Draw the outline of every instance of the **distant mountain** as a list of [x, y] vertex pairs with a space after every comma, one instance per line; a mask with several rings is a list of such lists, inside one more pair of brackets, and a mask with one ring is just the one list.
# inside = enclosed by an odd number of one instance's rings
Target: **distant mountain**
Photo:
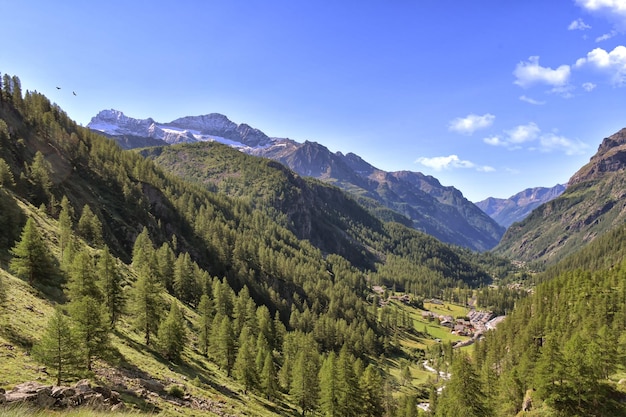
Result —
[[507, 228], [513, 223], [521, 221], [531, 213], [536, 207], [561, 195], [567, 186], [558, 184], [553, 187], [539, 187], [526, 189], [512, 196], [507, 199], [503, 199], [490, 197], [475, 204], [499, 224]]
[[589, 162], [571, 177], [568, 187], [561, 196], [540, 206], [521, 222], [512, 225], [507, 231], [495, 251], [523, 261], [538, 261], [546, 265], [552, 264], [583, 247], [596, 238], [626, 223], [626, 128], [622, 130], [603, 140], [596, 153]]
[[128, 117], [120, 111], [114, 110], [103, 110], [93, 117], [87, 126], [89, 128], [115, 138], [123, 137], [127, 139], [120, 143], [126, 148], [144, 147], [148, 138], [158, 141], [153, 143], [161, 145], [165, 142], [169, 144], [204, 141], [217, 141], [237, 147], [260, 147], [268, 145], [273, 141], [259, 130], [244, 124], [237, 125], [225, 116], [220, 114], [214, 113], [206, 115], [180, 118], [168, 123], [157, 123], [152, 118], [144, 119], [136, 119]]
[[[302, 144], [289, 139], [271, 138], [262, 132], [245, 124], [237, 125], [221, 114], [214, 113], [209, 115], [180, 118], [168, 123], [159, 123], [150, 118], [141, 120], [129, 118], [117, 110], [103, 110], [86, 126], [117, 140], [126, 148], [153, 146], [147, 143], [170, 144], [215, 141], [230, 145], [246, 153], [279, 161], [300, 175], [314, 177], [337, 186], [351, 193], [362, 205], [379, 214], [381, 218], [406, 223], [445, 242], [480, 251], [489, 250], [498, 243], [505, 229], [465, 198], [460, 191], [452, 187], [444, 187], [433, 177], [409, 171], [387, 172], [377, 169], [353, 153], [333, 153], [318, 143], [306, 141]], [[390, 214], [389, 209], [401, 213], [400, 217]]]

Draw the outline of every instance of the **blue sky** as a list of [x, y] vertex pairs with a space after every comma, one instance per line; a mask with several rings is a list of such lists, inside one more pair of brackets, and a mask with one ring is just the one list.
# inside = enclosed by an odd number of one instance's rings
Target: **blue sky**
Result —
[[115, 108], [129, 116], [167, 122], [183, 116], [221, 112], [237, 123], [247, 123], [271, 136], [317, 141], [333, 151], [354, 152], [380, 169], [421, 171], [459, 189], [473, 202], [492, 196], [505, 198], [525, 188], [565, 183], [596, 151], [602, 139], [626, 126], [626, 0], [377, 0], [306, 0], [109, 1], [105, 2], [0, 0], [1, 23], [0, 72], [19, 76], [24, 89], [40, 91], [62, 107], [71, 118], [84, 125], [101, 110]]

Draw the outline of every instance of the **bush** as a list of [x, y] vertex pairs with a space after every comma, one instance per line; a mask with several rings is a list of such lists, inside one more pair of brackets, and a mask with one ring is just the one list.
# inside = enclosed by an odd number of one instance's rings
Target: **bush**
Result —
[[179, 399], [184, 397], [185, 391], [184, 387], [183, 387], [179, 385], [172, 385], [168, 390], [168, 394]]

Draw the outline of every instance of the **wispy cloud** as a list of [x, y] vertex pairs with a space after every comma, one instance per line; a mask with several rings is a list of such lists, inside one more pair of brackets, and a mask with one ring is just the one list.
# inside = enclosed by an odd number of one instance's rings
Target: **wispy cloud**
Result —
[[435, 171], [439, 171], [451, 169], [473, 169], [482, 172], [491, 172], [495, 171], [495, 168], [488, 166], [480, 166], [468, 160], [462, 160], [455, 154], [447, 156], [441, 156], [429, 158], [423, 157], [418, 158], [415, 162], [427, 167], [434, 169]]
[[484, 138], [483, 142], [492, 146], [500, 146], [512, 150], [524, 149], [532, 151], [549, 152], [556, 151], [560, 151], [568, 155], [583, 154], [589, 146], [580, 140], [570, 139], [552, 132], [542, 132], [538, 125], [534, 121], [527, 124], [520, 125], [508, 130], [504, 131], [502, 135], [496, 135]]
[[591, 82], [586, 82], [582, 84], [582, 88], [586, 91], [589, 92], [593, 91], [596, 87], [596, 84], [595, 84]]
[[486, 128], [492, 125], [495, 119], [495, 116], [489, 113], [482, 115], [470, 114], [465, 117], [460, 117], [453, 120], [449, 123], [449, 130], [452, 131], [463, 134], [471, 134], [477, 130]]
[[523, 95], [519, 97], [520, 100], [534, 105], [544, 105], [545, 103], [545, 101], [540, 101]]
[[577, 60], [575, 66], [577, 68], [588, 66], [608, 74], [613, 85], [622, 87], [626, 85], [626, 47], [621, 45], [608, 52], [601, 48], [596, 48], [588, 53], [586, 57]]
[[604, 34], [600, 36], [595, 39], [596, 42], [601, 42], [610, 39], [615, 36], [616, 36], [618, 32], [614, 30], [611, 31], [611, 32]]
[[569, 27], [568, 25], [568, 30], [584, 30], [591, 29], [591, 26], [585, 23], [582, 19], [583, 18], [578, 18], [570, 23]]
[[567, 84], [570, 76], [570, 65], [562, 65], [555, 69], [539, 66], [539, 56], [530, 56], [528, 61], [518, 63], [513, 73], [515, 75], [516, 79], [514, 83], [524, 88], [529, 87], [534, 84], [545, 84], [553, 86], [563, 86]]

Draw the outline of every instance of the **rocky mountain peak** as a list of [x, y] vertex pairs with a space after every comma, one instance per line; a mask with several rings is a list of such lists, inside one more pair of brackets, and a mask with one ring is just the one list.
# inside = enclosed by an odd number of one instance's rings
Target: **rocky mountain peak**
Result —
[[626, 128], [625, 128], [612, 135], [604, 139], [600, 145], [596, 154], [591, 158], [589, 163], [583, 167], [571, 177], [569, 184], [572, 185], [586, 181], [597, 179], [601, 177], [606, 173], [620, 171], [626, 169]]

